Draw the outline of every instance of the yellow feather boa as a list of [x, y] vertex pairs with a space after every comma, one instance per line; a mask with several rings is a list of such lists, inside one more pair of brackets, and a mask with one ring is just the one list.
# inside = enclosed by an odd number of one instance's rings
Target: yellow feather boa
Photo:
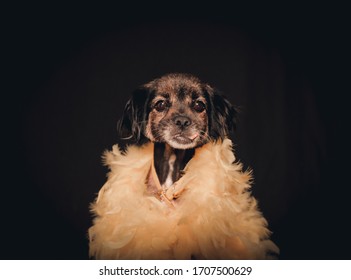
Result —
[[236, 163], [232, 148], [232, 142], [227, 138], [223, 142], [209, 143], [196, 150], [194, 156], [188, 163], [180, 180], [171, 188], [178, 198], [172, 201], [172, 206], [146, 192], [147, 178], [153, 164], [153, 143], [149, 143], [141, 147], [130, 146], [124, 155], [116, 144], [111, 151], [105, 153], [105, 160], [110, 170], [107, 182], [101, 189], [96, 200], [92, 205], [92, 211], [96, 217], [89, 231], [90, 245], [90, 256], [99, 259], [262, 259], [270, 258], [272, 253], [278, 253], [279, 249], [269, 238], [270, 232], [267, 228], [267, 222], [257, 208], [256, 201], [249, 192], [251, 176], [250, 172], [243, 172], [241, 163]]

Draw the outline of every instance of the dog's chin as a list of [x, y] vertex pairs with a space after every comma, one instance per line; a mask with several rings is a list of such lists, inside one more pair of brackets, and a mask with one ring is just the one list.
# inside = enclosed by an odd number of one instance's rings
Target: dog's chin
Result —
[[199, 143], [198, 144], [198, 140], [199, 136], [197, 134], [190, 137], [188, 137], [181, 135], [177, 135], [170, 138], [166, 140], [166, 143], [175, 149], [191, 149], [197, 147]]

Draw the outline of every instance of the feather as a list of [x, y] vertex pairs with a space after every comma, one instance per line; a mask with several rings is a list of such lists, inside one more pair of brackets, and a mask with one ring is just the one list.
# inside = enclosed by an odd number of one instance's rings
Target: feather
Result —
[[196, 150], [194, 156], [188, 163], [184, 170], [184, 175], [176, 182], [175, 186], [170, 188], [165, 196], [172, 201], [172, 206], [147, 192], [147, 177], [153, 165], [153, 142], [140, 147], [130, 146], [123, 155], [119, 150], [118, 146], [114, 146], [111, 152], [105, 152], [104, 159], [110, 170], [107, 182], [101, 189], [96, 200], [92, 205], [92, 211], [95, 216], [93, 226], [89, 229], [90, 251], [91, 256], [98, 259], [188, 259], [192, 258], [203, 259], [261, 259], [270, 258], [279, 252], [278, 247], [269, 239], [270, 233], [267, 227], [267, 222], [258, 209], [256, 200], [249, 191], [252, 176], [250, 171], [243, 171], [240, 163], [235, 162], [235, 157], [232, 151], [232, 143], [228, 138], [221, 142], [209, 143]]

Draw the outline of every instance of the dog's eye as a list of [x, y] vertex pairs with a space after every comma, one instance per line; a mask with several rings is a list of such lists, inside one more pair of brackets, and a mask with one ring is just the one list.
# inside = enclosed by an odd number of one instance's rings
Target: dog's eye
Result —
[[204, 111], [206, 108], [205, 104], [201, 101], [195, 101], [193, 105], [193, 109], [198, 112], [199, 112], [199, 113]]
[[158, 112], [162, 112], [163, 111], [167, 108], [168, 104], [165, 100], [160, 100], [157, 102], [156, 103], [154, 107]]

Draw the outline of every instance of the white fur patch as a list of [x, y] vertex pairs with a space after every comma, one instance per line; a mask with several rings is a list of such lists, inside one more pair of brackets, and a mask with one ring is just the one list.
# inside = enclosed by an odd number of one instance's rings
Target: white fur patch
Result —
[[174, 169], [174, 163], [176, 159], [176, 155], [174, 154], [172, 154], [169, 159], [169, 163], [168, 161], [169, 167], [169, 171], [166, 180], [164, 184], [164, 186], [167, 190], [170, 186], [172, 186], [174, 182], [173, 181], [172, 176]]

